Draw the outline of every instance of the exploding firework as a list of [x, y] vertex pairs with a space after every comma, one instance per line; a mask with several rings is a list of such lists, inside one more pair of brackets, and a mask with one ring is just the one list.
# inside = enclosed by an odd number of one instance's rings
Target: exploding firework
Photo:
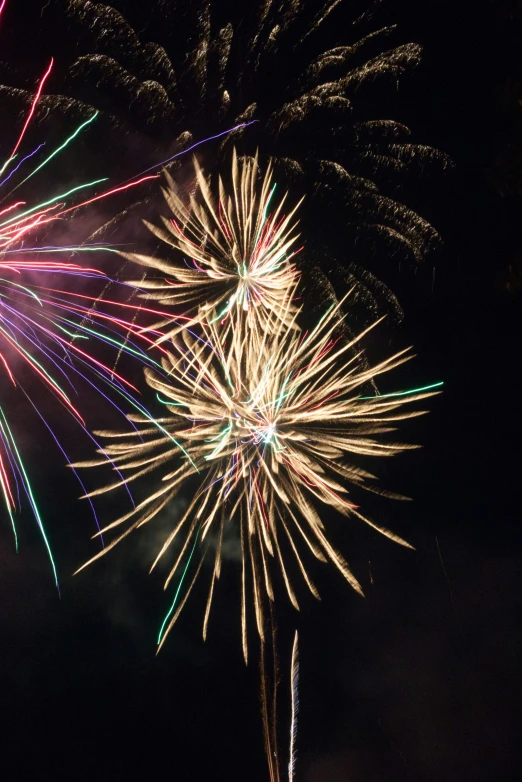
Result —
[[[60, 45], [53, 47], [63, 53], [63, 81], [55, 80], [58, 95], [45, 97], [41, 108], [55, 116], [90, 117], [94, 107], [100, 111], [99, 131], [104, 137], [97, 151], [122, 167], [122, 150], [131, 150], [133, 171], [138, 146], [142, 157], [163, 148], [166, 161], [198, 139], [236, 129], [215, 142], [208, 171], [214, 174], [227, 168], [234, 144], [247, 156], [259, 149], [262, 162], [271, 158], [278, 183], [314, 194], [307, 206], [307, 219], [317, 219], [318, 210], [328, 218], [328, 235], [319, 237], [316, 251], [308, 257], [310, 281], [330, 294], [328, 279], [336, 285], [355, 285], [354, 296], [374, 312], [384, 300], [396, 312], [399, 306], [393, 294], [365, 268], [380, 248], [417, 262], [439, 245], [438, 235], [431, 225], [397, 199], [396, 194], [404, 188], [404, 176], [425, 169], [430, 162], [447, 163], [447, 158], [428, 147], [412, 142], [408, 128], [389, 118], [388, 98], [405, 74], [416, 67], [421, 57], [421, 46], [401, 42], [396, 27], [379, 22], [380, 2], [336, 0], [273, 0], [242, 4], [153, 0], [145, 6], [114, 1], [113, 6], [81, 0], [50, 0], [35, 21], [39, 41], [53, 42], [60, 29]], [[20, 91], [7, 90], [6, 99], [19, 100]], [[66, 53], [63, 38], [64, 24], [68, 31]], [[32, 28], [24, 19], [24, 36]], [[325, 246], [328, 252], [328, 263], [323, 262]], [[342, 243], [334, 242], [342, 229]]]
[[[329, 542], [316, 506], [327, 505], [346, 516], [359, 518], [393, 540], [407, 546], [404, 540], [366, 518], [349, 497], [348, 488], [364, 488], [393, 497], [375, 486], [372, 475], [356, 463], [359, 456], [391, 456], [410, 446], [385, 442], [381, 436], [393, 430], [389, 424], [421, 413], [403, 411], [404, 396], [362, 397], [361, 391], [370, 381], [408, 359], [405, 350], [368, 370], [361, 370], [355, 349], [363, 334], [350, 344], [337, 338], [339, 303], [309, 333], [290, 328], [280, 318], [258, 346], [240, 326], [231, 328], [225, 345], [217, 324], [200, 324], [201, 336], [183, 331], [163, 360], [164, 378], [146, 368], [147, 381], [169, 412], [153, 427], [140, 416], [131, 416], [139, 430], [130, 436], [120, 432], [97, 433], [113, 440], [103, 450], [103, 458], [109, 457], [125, 476], [124, 484], [151, 473], [158, 473], [158, 487], [133, 510], [110, 524], [103, 532], [125, 525], [125, 530], [106, 547], [106, 552], [132, 530], [154, 518], [193, 477], [200, 481], [191, 502], [159, 552], [155, 565], [176, 539], [183, 536], [183, 545], [166, 581], [167, 588], [190, 551], [173, 603], [159, 634], [160, 646], [178, 617], [209, 551], [215, 552], [203, 631], [205, 637], [215, 585], [221, 570], [221, 545], [225, 525], [235, 525], [241, 540], [242, 564], [242, 633], [244, 653], [247, 657], [247, 584], [251, 579], [258, 632], [264, 638], [263, 598], [274, 599], [271, 570], [275, 563], [280, 569], [291, 603], [299, 607], [283, 552], [282, 543], [293, 552], [304, 579], [314, 596], [318, 595], [298, 546], [299, 540], [320, 560], [330, 559], [357, 592], [362, 589], [341, 555]], [[202, 556], [191, 583], [178, 603], [180, 591], [198, 544]], [[123, 484], [119, 480], [90, 494], [101, 494]], [[218, 546], [210, 549], [209, 531], [217, 532]], [[425, 398], [425, 393], [409, 395], [409, 401]], [[76, 466], [94, 466], [101, 462], [94, 460]], [[299, 313], [297, 309], [291, 318], [295, 325]]]
[[[39, 416], [65, 458], [67, 454], [42, 409], [47, 405], [44, 399], [55, 398], [91, 440], [78, 405], [79, 389], [91, 388], [111, 406], [121, 411], [117, 402], [121, 398], [146, 414], [145, 410], [133, 394], [137, 389], [114, 368], [98, 359], [91, 348], [92, 344], [110, 346], [115, 351], [133, 354], [146, 364], [160, 368], [135, 342], [151, 341], [150, 337], [135, 335], [131, 323], [82, 302], [90, 297], [77, 294], [56, 288], [79, 277], [83, 280], [98, 280], [103, 286], [107, 282], [101, 271], [70, 261], [51, 260], [63, 253], [72, 254], [108, 249], [94, 245], [72, 246], [46, 245], [38, 242], [41, 232], [62, 223], [66, 214], [122, 189], [113, 188], [91, 196], [80, 203], [76, 200], [79, 193], [107, 181], [103, 178], [69, 188], [34, 205], [11, 196], [15, 191], [48, 165], [96, 119], [95, 113], [49, 154], [42, 153], [43, 142], [28, 154], [21, 153], [26, 135], [52, 67], [52, 60], [30, 104], [26, 119], [10, 154], [0, 169], [0, 369], [1, 396], [0, 415], [0, 488], [17, 542], [16, 517], [27, 503], [38, 524], [50, 557], [54, 574], [57, 580], [55, 564], [21, 450], [17, 444], [22, 418], [18, 413], [14, 420], [9, 410], [10, 388], [16, 389], [16, 399], [28, 403], [27, 413]], [[34, 393], [34, 380], [41, 382], [50, 396]]]
[[[185, 314], [195, 307], [194, 324], [203, 319], [226, 320], [235, 319], [238, 310], [245, 314], [247, 327], [251, 332], [250, 338], [261, 340], [263, 331], [271, 328], [274, 318], [289, 318], [288, 301], [297, 279], [296, 267], [291, 261], [298, 236], [295, 232], [296, 224], [292, 222], [297, 207], [285, 215], [283, 211], [285, 197], [277, 205], [273, 204], [275, 187], [270, 166], [259, 187], [257, 158], [238, 159], [234, 150], [232, 165], [232, 181], [230, 191], [220, 177], [217, 199], [213, 194], [198, 164], [194, 161], [199, 189], [198, 197], [192, 196], [188, 208], [177, 194], [174, 181], [167, 175], [168, 187], [163, 193], [175, 217], [163, 220], [167, 230], [148, 224], [150, 229], [177, 252], [175, 261], [136, 254], [124, 254], [127, 258], [163, 273], [161, 280], [141, 280], [137, 285], [152, 292], [147, 296], [169, 307], [182, 308]], [[171, 318], [156, 325], [163, 329], [163, 340], [171, 337], [176, 329]]]

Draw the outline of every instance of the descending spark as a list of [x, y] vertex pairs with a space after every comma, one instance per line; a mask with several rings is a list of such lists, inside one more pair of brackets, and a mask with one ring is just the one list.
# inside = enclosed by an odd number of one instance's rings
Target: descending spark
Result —
[[[12, 451], [15, 456], [15, 462], [17, 467], [20, 472], [20, 477], [23, 482], [23, 486], [31, 506], [47, 550], [54, 576], [55, 584], [59, 592], [59, 587], [57, 571], [51, 548], [41, 518], [24, 465], [17, 447], [16, 442], [9, 427], [8, 421], [2, 408], [0, 406], [0, 414], [2, 418], [2, 422], [6, 429], [9, 439], [4, 437], [4, 445], [7, 441], [8, 446]], [[13, 521], [12, 513], [10, 511], [11, 520]]]
[[[167, 401], [167, 414], [157, 420], [165, 435], [142, 416], [130, 416], [138, 426], [137, 433], [101, 432], [97, 435], [113, 440], [100, 453], [111, 459], [126, 477], [90, 493], [95, 496], [159, 470], [161, 479], [140, 504], [105, 527], [104, 533], [125, 524], [125, 528], [105, 550], [115, 545], [132, 530], [149, 521], [170, 504], [182, 486], [199, 471], [200, 482], [186, 511], [166, 540], [155, 561], [153, 568], [180, 534], [185, 540], [164, 585], [168, 586], [189, 549], [191, 553], [159, 637], [160, 648], [187, 599], [209, 549], [209, 530], [216, 530], [221, 541], [225, 523], [236, 524], [241, 535], [243, 566], [243, 652], [247, 655], [245, 612], [246, 578], [251, 579], [256, 622], [259, 635], [263, 638], [263, 596], [274, 599], [270, 564], [278, 563], [291, 602], [298, 609], [298, 602], [285, 561], [285, 547], [292, 551], [303, 577], [314, 597], [318, 595], [297, 545], [300, 539], [319, 561], [329, 559], [358, 593], [363, 591], [341, 554], [329, 542], [315, 504], [328, 505], [345, 516], [358, 518], [396, 542], [409, 547], [400, 537], [370, 520], [348, 496], [348, 485], [397, 498], [372, 484], [373, 475], [346, 457], [391, 456], [411, 446], [382, 441], [381, 435], [395, 430], [389, 424], [421, 414], [400, 409], [404, 403], [429, 397], [433, 392], [411, 394], [407, 399], [380, 397], [362, 400], [358, 389], [407, 360], [406, 350], [369, 369], [360, 369], [358, 344], [365, 332], [347, 344], [338, 338], [340, 303], [329, 310], [312, 331], [303, 336], [295, 326], [299, 313], [289, 297], [283, 317], [273, 316], [259, 343], [245, 336], [244, 323], [233, 320], [225, 346], [218, 323], [200, 323], [200, 340], [184, 330], [162, 358], [164, 377], [151, 369], [144, 370], [148, 384]], [[205, 634], [216, 581], [221, 571], [221, 546], [215, 551], [204, 625]], [[174, 609], [199, 540], [201, 555], [197, 570], [175, 613]], [[191, 461], [184, 460], [167, 434], [182, 444]], [[96, 459], [74, 466], [94, 466], [102, 462]]]
[[165, 625], [170, 618], [177, 604], [177, 600], [183, 584], [187, 571], [188, 570], [194, 554], [199, 535], [200, 527], [196, 535], [192, 549], [181, 577], [176, 591], [174, 597], [171, 607], [167, 613], [161, 626], [159, 631], [157, 643], [160, 644]]
[[281, 782], [280, 766], [278, 755], [277, 728], [277, 700], [279, 680], [279, 669], [276, 638], [276, 628], [273, 609], [271, 604], [268, 620], [268, 626], [270, 638], [268, 641], [262, 641], [260, 646], [259, 672], [260, 676], [261, 711], [263, 726], [265, 749], [271, 782]]

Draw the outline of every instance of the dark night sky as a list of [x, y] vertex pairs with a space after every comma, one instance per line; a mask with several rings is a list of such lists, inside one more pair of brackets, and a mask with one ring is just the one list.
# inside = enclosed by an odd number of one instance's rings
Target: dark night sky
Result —
[[[425, 45], [425, 62], [403, 89], [395, 116], [412, 126], [416, 140], [436, 146], [454, 158], [456, 168], [442, 177], [422, 177], [413, 206], [438, 227], [446, 243], [432, 283], [432, 271], [400, 278], [394, 288], [404, 307], [406, 319], [388, 339], [392, 345], [415, 344], [415, 373], [425, 381], [445, 380], [445, 394], [430, 400], [431, 414], [408, 426], [403, 439], [423, 443], [423, 450], [401, 456], [382, 473], [385, 484], [414, 498], [414, 503], [378, 504], [379, 520], [411, 541], [418, 550], [409, 552], [356, 527], [332, 532], [368, 592], [362, 601], [330, 568], [315, 572], [323, 601], [304, 598], [300, 615], [281, 607], [280, 646], [284, 688], [293, 625], [299, 627], [301, 643], [301, 699], [297, 777], [304, 782], [419, 782], [501, 782], [519, 778], [522, 766], [518, 753], [522, 691], [521, 655], [522, 545], [520, 522], [520, 382], [517, 377], [521, 328], [521, 186], [504, 185], [502, 171], [512, 172], [508, 150], [518, 104], [505, 103], [509, 85], [517, 85], [522, 98], [520, 51], [522, 10], [516, 2], [476, 2], [472, 11], [449, 0], [389, 3], [391, 17], [400, 24], [405, 38]], [[62, 572], [63, 598], [58, 601], [37, 536], [25, 528], [21, 554], [15, 555], [5, 518], [0, 530], [0, 664], [2, 779], [149, 779], [266, 781], [255, 664], [246, 670], [241, 661], [236, 563], [230, 563], [205, 645], [201, 639], [202, 591], [196, 593], [159, 657], [155, 657], [155, 635], [168, 601], [161, 589], [161, 576], [149, 577], [143, 564], [155, 547], [154, 532], [133, 536], [98, 565], [72, 579], [69, 575], [90, 553], [88, 513], [73, 502], [76, 491], [58, 466], [36, 476], [35, 489], [44, 502]], [[44, 443], [28, 442], [32, 460], [46, 459]], [[287, 693], [281, 691], [282, 719], [287, 719]], [[42, 64], [35, 53], [34, 71], [40, 73]], [[21, 9], [7, 8], [13, 21]], [[283, 722], [282, 751], [287, 739]]]

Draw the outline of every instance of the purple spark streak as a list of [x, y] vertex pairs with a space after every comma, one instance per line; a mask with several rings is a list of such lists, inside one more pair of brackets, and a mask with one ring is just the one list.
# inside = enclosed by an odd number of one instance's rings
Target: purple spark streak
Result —
[[7, 177], [0, 183], [0, 187], [2, 187], [20, 167], [25, 161], [37, 153], [45, 144], [45, 142], [43, 142], [32, 152], [25, 156]]
[[[150, 171], [166, 164], [182, 155], [186, 154], [201, 145], [209, 141], [219, 138], [232, 132], [240, 128], [245, 128], [259, 121], [257, 120], [252, 120], [246, 123], [241, 123], [231, 128], [220, 133], [201, 140], [195, 143], [191, 146], [175, 154], [169, 158], [146, 169], [136, 176], [140, 177]], [[135, 177], [131, 177], [133, 180]]]
[[[55, 442], [62, 453], [73, 472], [85, 495], [87, 495], [87, 491], [77, 471], [72, 465], [70, 460], [67, 454], [63, 448], [54, 432], [50, 426], [27, 394], [24, 389], [22, 389], [25, 395], [32, 406], [49, 431]], [[103, 549], [105, 546], [104, 539], [94, 505], [90, 497], [87, 496], [91, 509], [99, 534]]]

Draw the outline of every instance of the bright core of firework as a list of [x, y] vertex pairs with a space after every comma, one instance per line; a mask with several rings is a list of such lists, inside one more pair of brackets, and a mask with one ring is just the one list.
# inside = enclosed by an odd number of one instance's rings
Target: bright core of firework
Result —
[[[98, 434], [112, 440], [101, 453], [112, 460], [128, 481], [153, 472], [159, 476], [157, 486], [136, 509], [113, 522], [103, 532], [125, 524], [125, 531], [107, 547], [106, 551], [133, 529], [147, 522], [168, 506], [188, 479], [197, 476], [200, 482], [185, 513], [168, 536], [154, 565], [178, 536], [184, 538], [181, 550], [166, 582], [167, 587], [187, 553], [191, 552], [160, 636], [161, 644], [180, 613], [206, 555], [213, 556], [213, 571], [204, 622], [205, 635], [216, 581], [220, 574], [224, 525], [237, 524], [241, 541], [242, 561], [242, 625], [244, 653], [247, 657], [246, 614], [247, 584], [251, 582], [258, 630], [263, 637], [263, 603], [274, 598], [271, 570], [275, 564], [281, 571], [291, 603], [299, 607], [285, 559], [292, 551], [303, 577], [313, 595], [318, 596], [301, 553], [302, 545], [322, 561], [329, 559], [359, 593], [362, 589], [339, 552], [330, 544], [316, 506], [324, 503], [346, 516], [355, 516], [398, 543], [409, 545], [394, 534], [368, 520], [350, 498], [348, 488], [364, 488], [391, 496], [375, 488], [372, 475], [356, 463], [359, 456], [391, 456], [410, 446], [386, 442], [381, 436], [394, 430], [390, 424], [421, 413], [401, 410], [404, 402], [424, 398], [427, 394], [362, 398], [362, 388], [378, 376], [407, 360], [406, 350], [369, 369], [361, 369], [356, 345], [363, 335], [348, 343], [338, 339], [339, 306], [331, 308], [310, 333], [291, 328], [299, 314], [288, 300], [284, 317], [275, 320], [257, 345], [250, 338], [250, 332], [232, 322], [225, 342], [219, 324], [201, 324], [201, 337], [183, 331], [163, 360], [164, 376], [146, 368], [146, 379], [168, 411], [153, 428], [142, 416], [131, 417], [139, 425], [136, 433], [103, 432]], [[198, 542], [201, 558], [192, 581], [180, 603], [177, 599]], [[95, 495], [117, 487], [121, 482], [96, 490]], [[95, 466], [97, 459], [81, 466]], [[209, 545], [217, 537], [219, 545]]]
[[[161, 272], [163, 279], [140, 281], [139, 286], [151, 290], [149, 297], [166, 305], [199, 308], [193, 322], [197, 322], [202, 318], [222, 320], [239, 309], [247, 314], [249, 327], [266, 327], [269, 317], [289, 317], [288, 298], [297, 278], [297, 271], [291, 259], [295, 254], [294, 247], [298, 237], [293, 219], [297, 206], [285, 215], [283, 209], [286, 196], [275, 204], [271, 165], [263, 179], [259, 179], [257, 158], [239, 158], [234, 151], [231, 175], [231, 188], [229, 192], [220, 176], [216, 196], [195, 159], [194, 163], [198, 188], [187, 206], [176, 190], [175, 182], [167, 175], [168, 187], [163, 192], [173, 215], [171, 219], [163, 218], [166, 230], [148, 224], [151, 231], [175, 250], [175, 258], [168, 260], [136, 254], [124, 254], [129, 258]], [[172, 324], [167, 325], [165, 339], [173, 334]]]

